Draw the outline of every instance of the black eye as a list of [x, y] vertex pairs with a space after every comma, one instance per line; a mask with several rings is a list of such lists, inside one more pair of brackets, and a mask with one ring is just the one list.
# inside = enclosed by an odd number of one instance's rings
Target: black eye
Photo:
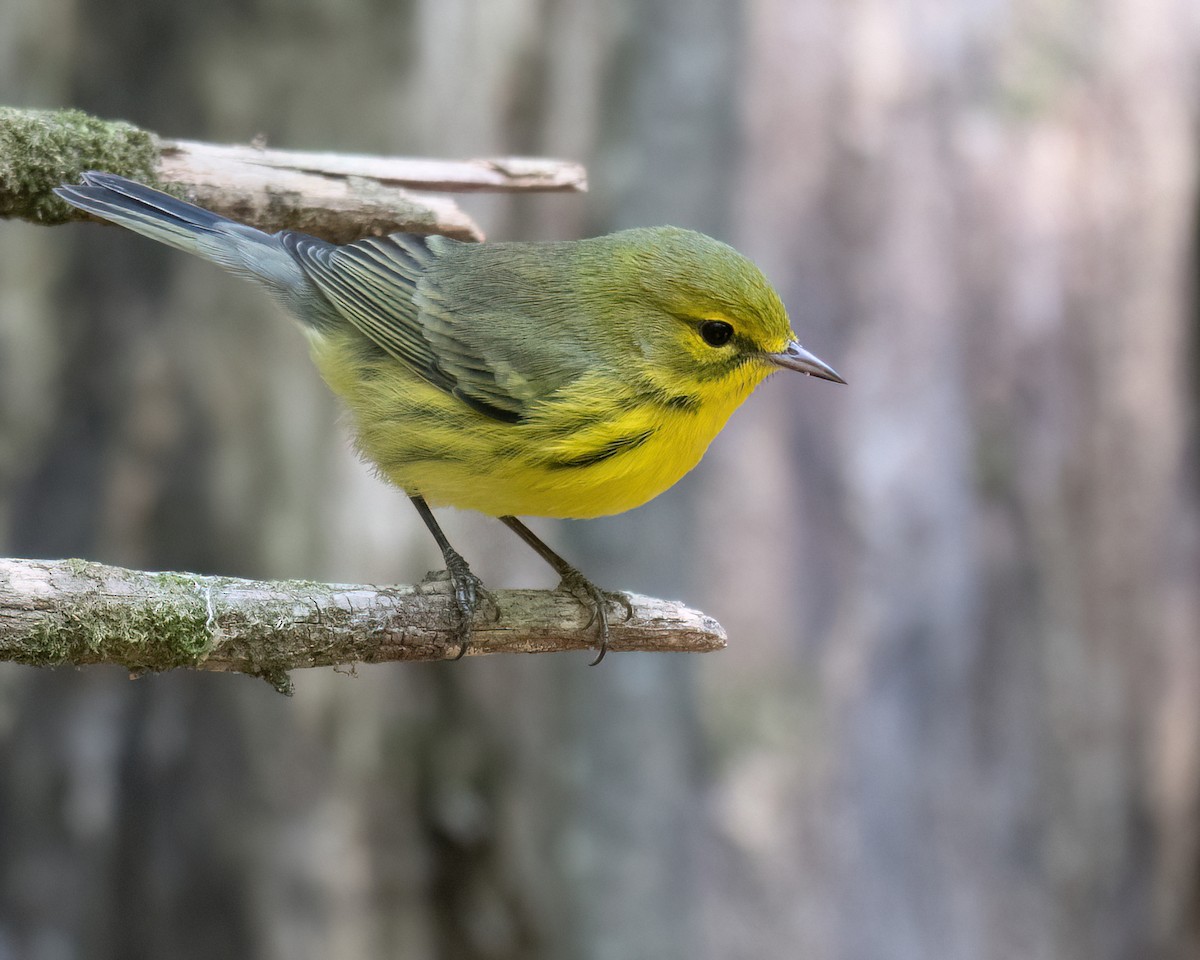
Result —
[[702, 337], [709, 346], [718, 347], [724, 345], [730, 340], [733, 334], [733, 327], [727, 322], [715, 320], [710, 320], [702, 323], [699, 329]]

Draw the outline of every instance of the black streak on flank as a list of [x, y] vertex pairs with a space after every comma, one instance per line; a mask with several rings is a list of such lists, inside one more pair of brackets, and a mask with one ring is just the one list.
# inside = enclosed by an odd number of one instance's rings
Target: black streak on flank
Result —
[[701, 404], [700, 398], [694, 395], [680, 394], [666, 397], [661, 401], [663, 406], [674, 410], [678, 410], [684, 412], [693, 413], [697, 411]]
[[450, 393], [469, 407], [495, 420], [506, 423], [513, 424], [521, 422], [524, 418], [520, 412], [501, 408], [472, 396], [468, 395], [456, 388]]
[[653, 435], [655, 431], [651, 429], [635, 436], [618, 438], [591, 452], [570, 458], [550, 461], [547, 465], [551, 468], [580, 468], [592, 466], [601, 463], [619, 455], [636, 449], [645, 444]]
[[698, 411], [702, 404], [701, 398], [693, 394], [671, 394], [651, 383], [644, 383], [637, 389], [633, 399], [638, 404], [645, 404], [668, 410], [686, 413], [694, 413]]

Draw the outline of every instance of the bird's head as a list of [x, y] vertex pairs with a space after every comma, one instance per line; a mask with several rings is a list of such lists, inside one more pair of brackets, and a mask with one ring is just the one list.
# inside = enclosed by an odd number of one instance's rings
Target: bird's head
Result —
[[607, 295], [622, 300], [640, 351], [647, 363], [678, 381], [686, 381], [701, 393], [732, 390], [744, 395], [774, 371], [786, 369], [837, 382], [845, 382], [834, 370], [799, 344], [779, 295], [755, 265], [731, 247], [703, 234], [671, 226], [622, 231], [603, 239], [612, 243], [616, 284], [610, 283]]

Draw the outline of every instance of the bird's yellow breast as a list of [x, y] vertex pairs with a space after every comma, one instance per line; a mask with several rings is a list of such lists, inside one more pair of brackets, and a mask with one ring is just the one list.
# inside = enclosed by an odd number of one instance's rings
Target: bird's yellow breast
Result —
[[599, 372], [585, 376], [535, 404], [530, 415], [514, 423], [499, 421], [474, 409], [391, 360], [351, 360], [348, 352], [314, 340], [314, 358], [330, 387], [345, 401], [354, 420], [359, 450], [387, 478], [408, 493], [421, 495], [432, 505], [472, 509], [492, 516], [515, 515], [587, 518], [619, 513], [639, 506], [670, 487], [695, 465], [731, 414], [767, 373], [749, 369], [726, 382], [696, 384], [682, 390], [647, 390], [645, 384]]

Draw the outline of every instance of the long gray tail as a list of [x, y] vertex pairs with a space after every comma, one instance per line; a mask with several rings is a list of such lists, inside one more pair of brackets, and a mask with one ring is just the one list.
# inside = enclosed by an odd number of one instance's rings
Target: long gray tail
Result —
[[319, 295], [278, 235], [268, 234], [115, 174], [90, 171], [82, 175], [83, 185], [64, 185], [55, 189], [55, 193], [69, 203], [98, 217], [120, 225], [158, 241], [209, 260], [241, 276], [260, 282], [303, 319], [310, 319], [302, 308]]

